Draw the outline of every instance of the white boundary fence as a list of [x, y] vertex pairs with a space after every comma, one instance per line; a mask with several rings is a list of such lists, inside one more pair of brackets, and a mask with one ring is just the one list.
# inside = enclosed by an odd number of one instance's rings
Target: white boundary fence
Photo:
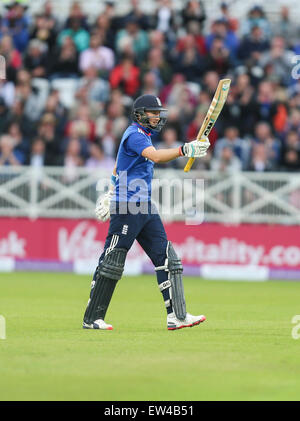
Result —
[[[261, 173], [243, 172], [230, 175], [212, 172], [193, 171], [186, 173], [181, 170], [156, 170], [152, 190], [152, 195], [164, 220], [186, 220], [187, 215], [183, 212], [193, 207], [204, 212], [204, 221], [228, 223], [241, 223], [300, 224], [300, 174], [282, 173]], [[11, 216], [35, 218], [42, 217], [51, 218], [94, 218], [94, 212], [95, 202], [99, 193], [96, 189], [99, 180], [107, 182], [99, 183], [103, 192], [103, 186], [109, 184], [110, 174], [105, 171], [90, 171], [84, 168], [76, 169], [76, 176], [71, 178], [64, 168], [58, 167], [46, 167], [39, 169], [28, 167], [1, 167], [0, 172], [0, 216]]]

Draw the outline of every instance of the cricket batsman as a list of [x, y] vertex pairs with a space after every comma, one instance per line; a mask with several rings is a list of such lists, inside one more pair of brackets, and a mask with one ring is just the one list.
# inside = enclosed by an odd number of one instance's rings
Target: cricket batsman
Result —
[[160, 217], [155, 206], [151, 201], [151, 185], [154, 164], [167, 162], [183, 156], [197, 158], [205, 156], [210, 143], [207, 137], [184, 144], [178, 148], [156, 150], [152, 144], [151, 135], [156, 131], [160, 131], [167, 121], [167, 109], [163, 108], [160, 99], [153, 95], [142, 95], [134, 101], [132, 113], [132, 123], [125, 131], [121, 140], [109, 191], [98, 198], [95, 211], [97, 218], [104, 222], [110, 218], [109, 229], [104, 248], [93, 277], [90, 296], [84, 316], [83, 328], [90, 329], [113, 330], [112, 326], [104, 321], [107, 310], [117, 283], [122, 277], [127, 253], [136, 239], [152, 261], [155, 268], [158, 285], [163, 297], [167, 312], [167, 330], [173, 330], [198, 325], [206, 319], [204, 315], [194, 316], [186, 312], [186, 306], [182, 278], [183, 267], [172, 244], [168, 239]]

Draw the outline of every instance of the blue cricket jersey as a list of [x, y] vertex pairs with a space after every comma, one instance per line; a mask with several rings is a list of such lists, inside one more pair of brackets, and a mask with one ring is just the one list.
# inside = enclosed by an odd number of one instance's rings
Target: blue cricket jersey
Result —
[[117, 173], [114, 200], [124, 202], [132, 201], [137, 202], [146, 202], [151, 200], [151, 183], [153, 176], [153, 170], [154, 162], [142, 156], [143, 150], [149, 146], [153, 146], [151, 136], [153, 133], [151, 129], [145, 128], [137, 123], [132, 123], [125, 131], [122, 137], [118, 151], [116, 171]]

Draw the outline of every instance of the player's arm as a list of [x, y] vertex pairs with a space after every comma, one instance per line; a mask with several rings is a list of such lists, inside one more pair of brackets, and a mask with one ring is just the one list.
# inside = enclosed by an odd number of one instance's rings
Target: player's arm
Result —
[[171, 161], [181, 156], [191, 157], [196, 158], [205, 156], [210, 145], [209, 139], [206, 136], [199, 140], [195, 140], [184, 144], [178, 148], [166, 149], [157, 149], [153, 146], [149, 146], [142, 151], [142, 156], [156, 163], [163, 163]]
[[177, 158], [180, 156], [179, 148], [167, 149], [161, 149], [157, 150], [152, 146], [145, 148], [142, 153], [142, 156], [156, 163], [159, 163], [168, 162]]

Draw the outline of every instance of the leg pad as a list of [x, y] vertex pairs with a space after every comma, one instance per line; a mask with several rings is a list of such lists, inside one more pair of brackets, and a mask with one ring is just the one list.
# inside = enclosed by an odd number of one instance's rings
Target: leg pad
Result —
[[171, 282], [171, 296], [173, 308], [177, 318], [181, 320], [185, 319], [186, 315], [186, 305], [185, 301], [183, 284], [182, 279], [182, 275], [183, 269], [181, 261], [178, 257], [173, 247], [171, 242], [168, 242], [167, 251], [168, 264], [169, 274], [169, 278]]
[[162, 293], [165, 294], [165, 290], [169, 290], [168, 298], [164, 300], [167, 308], [171, 307], [174, 311], [177, 318], [181, 320], [184, 320], [186, 316], [186, 308], [183, 285], [182, 280], [182, 275], [183, 269], [181, 261], [178, 257], [170, 241], [168, 241], [166, 252], [166, 258], [164, 266], [160, 266], [155, 268], [158, 274], [163, 271], [167, 272], [168, 276], [167, 280], [163, 280], [159, 283], [159, 287]]
[[118, 281], [121, 277], [123, 273], [127, 251], [126, 249], [118, 249], [116, 248], [106, 255], [97, 268], [95, 275], [91, 293], [84, 317], [84, 322], [91, 325], [95, 320], [100, 319], [104, 320], [105, 315], [112, 297], [114, 290]]

